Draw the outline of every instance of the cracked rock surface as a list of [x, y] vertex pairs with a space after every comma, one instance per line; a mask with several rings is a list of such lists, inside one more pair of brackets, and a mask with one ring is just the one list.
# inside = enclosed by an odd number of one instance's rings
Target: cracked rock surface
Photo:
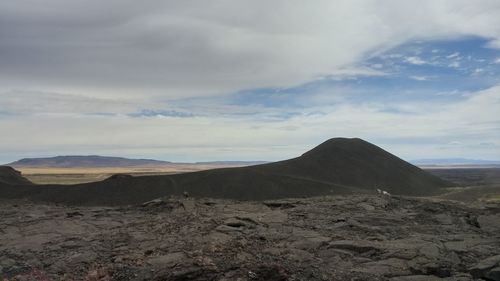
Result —
[[500, 205], [483, 203], [473, 206], [455, 202], [421, 198], [353, 195], [257, 202], [244, 202], [227, 200], [166, 198], [154, 200], [138, 206], [118, 207], [75, 207], [8, 201], [0, 202], [0, 280], [393, 280], [500, 280]]

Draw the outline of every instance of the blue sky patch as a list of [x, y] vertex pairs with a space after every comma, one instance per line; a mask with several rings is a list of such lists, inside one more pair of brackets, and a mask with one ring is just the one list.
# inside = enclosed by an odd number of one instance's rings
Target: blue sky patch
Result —
[[[488, 40], [483, 38], [470, 37], [460, 39], [432, 41], [414, 41], [368, 57], [359, 63], [360, 66], [367, 67], [381, 72], [385, 75], [366, 76], [362, 75], [341, 79], [333, 77], [317, 80], [293, 88], [263, 88], [246, 90], [223, 97], [213, 97], [212, 102], [241, 106], [258, 106], [266, 108], [282, 108], [302, 109], [320, 106], [332, 106], [340, 102], [358, 104], [374, 102], [391, 104], [397, 102], [429, 101], [444, 102], [455, 102], [467, 98], [468, 93], [483, 90], [500, 83], [500, 63], [496, 62], [500, 55], [499, 50], [487, 47]], [[389, 106], [388, 111], [399, 112]]]

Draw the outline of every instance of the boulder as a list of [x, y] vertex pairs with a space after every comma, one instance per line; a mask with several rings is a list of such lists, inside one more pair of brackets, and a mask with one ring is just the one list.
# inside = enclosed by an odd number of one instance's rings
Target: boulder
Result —
[[[488, 258], [481, 261], [471, 268], [469, 270], [470, 274], [475, 278], [489, 278], [486, 276], [490, 275], [494, 276], [498, 276], [498, 272], [500, 264], [500, 255], [496, 255]], [[490, 279], [493, 280], [500, 280], [500, 278], [496, 279]]]
[[485, 215], [479, 216], [477, 220], [480, 227], [482, 229], [486, 231], [496, 232], [500, 232], [500, 214], [497, 214], [493, 215]]
[[175, 267], [177, 264], [184, 263], [187, 257], [186, 256], [183, 252], [173, 252], [175, 253], [170, 253], [163, 255], [152, 257], [147, 260], [147, 263], [155, 267], [161, 268], [168, 267]]

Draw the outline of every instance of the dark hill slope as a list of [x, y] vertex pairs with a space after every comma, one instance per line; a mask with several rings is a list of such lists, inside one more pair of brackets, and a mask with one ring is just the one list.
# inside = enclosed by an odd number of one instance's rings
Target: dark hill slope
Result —
[[0, 185], [2, 184], [17, 185], [31, 185], [32, 183], [28, 180], [22, 176], [20, 172], [8, 166], [0, 166]]
[[2, 196], [9, 198], [25, 198], [35, 201], [60, 203], [74, 205], [123, 205], [140, 203], [160, 197], [171, 195], [181, 195], [186, 191], [193, 197], [201, 197], [224, 198], [243, 200], [262, 200], [289, 197], [316, 196], [328, 194], [348, 194], [358, 191], [355, 189], [331, 184], [300, 179], [296, 179], [278, 175], [264, 175], [255, 171], [242, 171], [238, 168], [212, 170], [209, 174], [195, 172], [186, 174], [183, 178], [170, 176], [114, 177], [99, 182], [74, 185], [42, 185], [33, 187], [29, 186], [12, 186], [3, 188]]
[[380, 188], [395, 194], [410, 195], [426, 195], [438, 193], [440, 188], [450, 186], [449, 182], [444, 181], [402, 160], [374, 145], [359, 139], [336, 138], [327, 141], [299, 157], [284, 161], [247, 167], [218, 169], [189, 173], [160, 176], [133, 177], [127, 176], [115, 176], [100, 182], [68, 186], [55, 186], [17, 187], [16, 192], [12, 186], [8, 197], [27, 197], [32, 200], [87, 205], [117, 205], [138, 203], [162, 196], [171, 195], [180, 195], [185, 191], [196, 197], [211, 197], [247, 200], [260, 200], [277, 198], [367, 192], [373, 192], [375, 188]]
[[323, 181], [366, 189], [372, 189], [379, 188], [396, 194], [417, 195], [429, 194], [435, 191], [437, 187], [449, 186], [451, 184], [393, 155], [377, 146], [360, 139], [333, 138], [305, 153], [300, 157], [280, 162], [272, 163], [259, 167], [270, 172]]
[[332, 193], [336, 194], [354, 192], [371, 192], [378, 188], [397, 194], [406, 195], [427, 195], [438, 193], [440, 188], [454, 185], [410, 164], [380, 148], [361, 139], [334, 138], [323, 143], [299, 157], [283, 161], [260, 165], [238, 168], [218, 169], [186, 174], [179, 174], [170, 176], [177, 185], [187, 190], [194, 190], [196, 195], [201, 191], [215, 193], [231, 194], [231, 198], [241, 198], [264, 199], [268, 197], [285, 197], [289, 195], [298, 196], [316, 195]]

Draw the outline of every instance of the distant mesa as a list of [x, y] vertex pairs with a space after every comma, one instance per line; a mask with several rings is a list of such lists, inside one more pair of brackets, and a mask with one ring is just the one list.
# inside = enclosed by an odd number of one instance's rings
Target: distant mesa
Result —
[[428, 195], [440, 193], [442, 188], [454, 185], [437, 177], [407, 162], [372, 144], [357, 138], [333, 138], [321, 144], [299, 157], [283, 161], [244, 167], [215, 169], [181, 174], [133, 177], [114, 177], [98, 182], [66, 186], [47, 185], [43, 186], [0, 186], [0, 196], [7, 193], [11, 197], [22, 197], [37, 201], [82, 205], [121, 205], [142, 203], [159, 197], [171, 195], [181, 196], [186, 191], [193, 197], [202, 197], [225, 198], [244, 200], [262, 200], [278, 198], [361, 193], [371, 193], [380, 188], [396, 195]]
[[179, 163], [150, 159], [134, 159], [119, 157], [114, 157], [94, 155], [90, 155], [88, 156], [61, 156], [41, 158], [26, 158], [7, 164], [7, 166], [27, 168], [47, 167], [52, 168], [88, 168], [111, 167], [156, 167], [176, 165], [198, 165], [202, 166], [206, 165], [213, 166], [244, 166], [268, 163], [263, 161], [214, 161], [206, 162], [184, 163]]
[[60, 156], [44, 158], [26, 158], [7, 164], [8, 166], [19, 167], [46, 167], [61, 168], [84, 167], [123, 167], [146, 166], [158, 166], [170, 164], [172, 162], [147, 159], [133, 159], [118, 157], [111, 157], [105, 156], [92, 155], [88, 156]]

